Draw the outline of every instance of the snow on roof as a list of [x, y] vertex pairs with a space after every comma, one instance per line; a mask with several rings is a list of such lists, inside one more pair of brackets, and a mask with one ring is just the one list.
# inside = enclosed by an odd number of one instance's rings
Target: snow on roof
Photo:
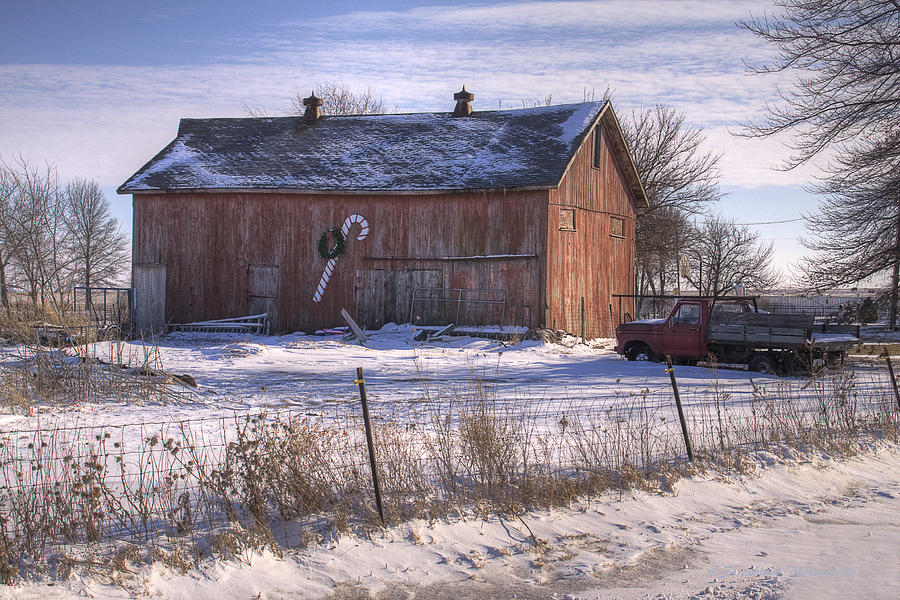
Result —
[[556, 187], [571, 159], [607, 104], [593, 102], [513, 110], [473, 112], [469, 117], [451, 117], [449, 113], [348, 116], [326, 116], [309, 123], [301, 117], [182, 119], [177, 137], [119, 188], [119, 193], [158, 191], [237, 189], [282, 189], [304, 191], [392, 191], [453, 190]]

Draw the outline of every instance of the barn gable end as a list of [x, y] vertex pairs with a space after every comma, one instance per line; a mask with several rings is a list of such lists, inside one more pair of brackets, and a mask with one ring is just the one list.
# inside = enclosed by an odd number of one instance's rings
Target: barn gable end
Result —
[[[582, 325], [582, 302], [584, 310], [584, 329], [587, 336], [611, 336], [619, 316], [619, 301], [613, 294], [634, 294], [634, 258], [635, 222], [638, 211], [646, 205], [646, 196], [628, 175], [630, 157], [616, 148], [616, 140], [618, 124], [610, 118], [600, 120], [593, 129], [590, 137], [577, 151], [558, 188], [551, 190], [548, 211], [546, 300], [544, 322], [551, 328], [580, 333]], [[627, 312], [634, 312], [627, 301], [621, 308]]]

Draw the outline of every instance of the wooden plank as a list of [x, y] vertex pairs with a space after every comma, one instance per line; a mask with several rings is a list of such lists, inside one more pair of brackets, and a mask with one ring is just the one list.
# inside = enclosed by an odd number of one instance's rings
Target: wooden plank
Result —
[[345, 309], [341, 307], [341, 316], [350, 328], [356, 339], [363, 345], [367, 342], [367, 338], [364, 332], [357, 323]]
[[455, 326], [453, 323], [451, 323], [440, 329], [433, 334], [428, 336], [428, 339], [431, 340], [435, 339], [447, 334], [453, 330]]
[[766, 345], [788, 346], [803, 345], [809, 340], [809, 331], [804, 329], [790, 328], [771, 328], [749, 327], [737, 325], [710, 325], [707, 334], [709, 341], [716, 343], [732, 343]]
[[767, 313], [714, 311], [709, 323], [719, 325], [733, 325], [767, 327], [811, 329], [813, 325], [813, 317], [805, 314], [785, 314]]

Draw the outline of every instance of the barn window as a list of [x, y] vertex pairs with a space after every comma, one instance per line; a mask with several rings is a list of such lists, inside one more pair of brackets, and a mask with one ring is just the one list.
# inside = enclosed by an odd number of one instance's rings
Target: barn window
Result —
[[575, 231], [575, 209], [559, 208], [559, 230], [564, 231]]
[[625, 238], [625, 223], [624, 219], [617, 217], [610, 217], [610, 236], [614, 237]]
[[604, 158], [605, 138], [602, 126], [598, 126], [595, 130], [594, 139], [593, 167], [597, 169], [603, 170], [605, 163]]

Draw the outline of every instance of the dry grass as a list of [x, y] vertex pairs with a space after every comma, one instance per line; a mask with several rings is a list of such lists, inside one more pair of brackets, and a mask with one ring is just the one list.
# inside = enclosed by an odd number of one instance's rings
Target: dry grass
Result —
[[[127, 347], [122, 341], [113, 340], [59, 349], [50, 347], [34, 342], [18, 344], [9, 360], [0, 363], [0, 407], [13, 414], [20, 413], [31, 414], [36, 405], [67, 406], [103, 402], [132, 403], [152, 403], [183, 402], [191, 400], [191, 394], [182, 386], [172, 387], [173, 377], [163, 372], [158, 347], [148, 345]], [[98, 349], [102, 349], [103, 356], [112, 357], [109, 362], [98, 357]]]
[[40, 342], [58, 345], [66, 340], [77, 340], [83, 343], [96, 341], [96, 325], [87, 315], [57, 310], [49, 305], [44, 306], [21, 303], [13, 309], [0, 308], [0, 340], [9, 343], [34, 344]]

